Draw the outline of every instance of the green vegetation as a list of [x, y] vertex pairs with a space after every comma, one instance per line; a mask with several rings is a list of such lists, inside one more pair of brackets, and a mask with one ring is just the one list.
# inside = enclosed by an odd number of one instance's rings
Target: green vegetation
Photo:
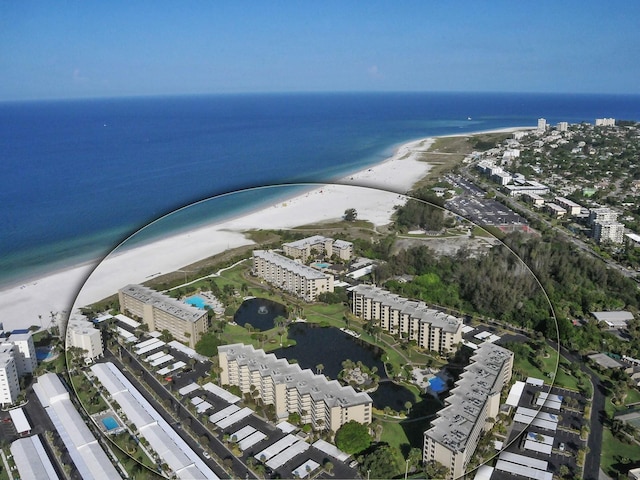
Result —
[[357, 454], [367, 449], [371, 443], [372, 439], [367, 426], [353, 420], [346, 423], [339, 428], [335, 436], [335, 442], [337, 447], [343, 451], [350, 454]]
[[397, 460], [399, 456], [397, 450], [386, 444], [379, 444], [373, 451], [364, 455], [360, 463], [362, 475], [372, 479], [389, 479], [398, 475], [400, 471], [400, 466]]
[[613, 478], [620, 478], [619, 476], [624, 475], [632, 468], [638, 464], [638, 455], [640, 448], [637, 444], [624, 442], [616, 438], [608, 428], [604, 428], [603, 434], [601, 460], [601, 467], [603, 471]]
[[72, 384], [81, 403], [88, 413], [90, 415], [103, 411], [108, 408], [106, 404], [99, 392], [82, 373], [70, 376]]

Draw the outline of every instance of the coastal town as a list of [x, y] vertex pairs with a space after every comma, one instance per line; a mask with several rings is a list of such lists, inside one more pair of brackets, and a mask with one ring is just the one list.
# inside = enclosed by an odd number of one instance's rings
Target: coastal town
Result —
[[[339, 205], [340, 218], [318, 222], [299, 217], [294, 228], [278, 228], [268, 220], [245, 229], [246, 243], [143, 281], [133, 277], [101, 300], [79, 305], [68, 317], [53, 315], [49, 328], [4, 331], [0, 347], [2, 478], [344, 478], [597, 479], [600, 471], [612, 478], [640, 478], [640, 297], [637, 284], [640, 267], [640, 161], [640, 124], [603, 117], [591, 123], [549, 125], [541, 118], [536, 127], [415, 142], [406, 157], [434, 167], [403, 195], [384, 193], [387, 222], [373, 222], [355, 203]], [[295, 199], [280, 203], [276, 213], [286, 216], [294, 208]], [[315, 196], [330, 195], [329, 187]]]

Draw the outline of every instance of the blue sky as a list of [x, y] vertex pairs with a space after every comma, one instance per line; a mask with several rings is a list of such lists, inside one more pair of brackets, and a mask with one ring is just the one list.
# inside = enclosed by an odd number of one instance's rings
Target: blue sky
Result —
[[176, 2], [154, 1], [0, 1], [0, 100], [212, 93], [326, 91], [481, 91], [591, 93], [640, 93], [640, 2], [636, 1], [427, 1], [194, 1]]

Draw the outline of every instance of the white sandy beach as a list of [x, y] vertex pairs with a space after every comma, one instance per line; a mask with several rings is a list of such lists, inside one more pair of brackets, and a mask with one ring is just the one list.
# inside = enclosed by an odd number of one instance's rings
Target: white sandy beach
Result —
[[[317, 188], [311, 191], [254, 213], [228, 221], [180, 234], [143, 246], [110, 255], [96, 267], [92, 264], [81, 265], [57, 272], [27, 284], [9, 288], [0, 292], [0, 319], [6, 331], [33, 325], [47, 327], [52, 313], [66, 314], [71, 311], [76, 295], [80, 294], [75, 302], [75, 308], [85, 305], [109, 296], [128, 283], [141, 283], [154, 276], [170, 272], [227, 249], [251, 243], [241, 232], [253, 229], [289, 228], [305, 224], [340, 219], [347, 208], [356, 208], [359, 219], [368, 220], [377, 226], [389, 223], [394, 206], [404, 203], [407, 199], [402, 194], [410, 190], [413, 184], [428, 173], [431, 165], [418, 159], [430, 147], [435, 139], [427, 138], [407, 143], [399, 147], [393, 157], [379, 164], [347, 176], [335, 183]], [[504, 129], [513, 132], [522, 128]]]

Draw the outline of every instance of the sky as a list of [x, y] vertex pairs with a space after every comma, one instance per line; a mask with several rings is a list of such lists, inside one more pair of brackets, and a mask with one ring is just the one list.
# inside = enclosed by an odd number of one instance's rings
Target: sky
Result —
[[640, 94], [640, 2], [627, 0], [447, 1], [329, 1], [119, 1], [25, 1], [0, 0], [0, 100], [265, 92], [398, 91], [538, 92]]

